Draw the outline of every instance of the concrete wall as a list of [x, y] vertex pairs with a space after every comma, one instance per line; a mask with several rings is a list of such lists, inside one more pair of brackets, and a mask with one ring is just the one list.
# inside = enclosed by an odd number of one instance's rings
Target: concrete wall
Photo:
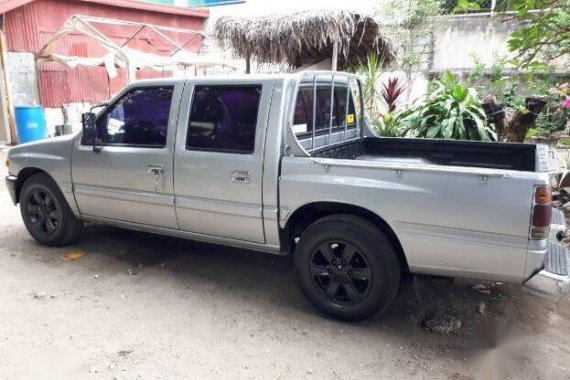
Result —
[[507, 48], [507, 39], [517, 24], [511, 21], [503, 23], [497, 15], [493, 16], [489, 13], [484, 14], [458, 15], [447, 16], [445, 21], [434, 31], [431, 43], [431, 51], [427, 53], [428, 59], [421, 71], [413, 74], [409, 101], [410, 103], [424, 96], [427, 91], [430, 78], [446, 71], [451, 71], [461, 75], [465, 75], [471, 72], [477, 61], [489, 67], [495, 63], [499, 58], [507, 58], [511, 56]]
[[4, 76], [1, 71], [2, 67], [0, 66], [0, 84], [0, 147], [5, 144], [10, 143], [12, 139], [10, 131], [9, 124], [8, 106], [6, 97], [6, 93], [4, 83]]
[[25, 52], [8, 52], [7, 58], [8, 62], [9, 87], [14, 106], [29, 105], [40, 105], [38, 89], [37, 74], [35, 63], [34, 54]]
[[498, 58], [511, 56], [507, 48], [507, 41], [509, 36], [515, 29], [516, 23], [512, 21], [504, 22], [498, 17], [492, 17], [489, 13], [479, 15], [470, 15], [450, 16], [446, 24], [434, 33], [434, 47], [431, 71], [440, 72], [447, 70], [459, 71], [470, 70], [473, 66], [475, 57], [486, 65], [492, 65]]
[[[14, 106], [29, 105], [36, 105], [40, 104], [38, 89], [38, 84], [37, 71], [35, 67], [34, 54], [22, 52], [8, 52], [9, 82], [9, 86]], [[44, 112], [46, 123], [46, 127], [48, 136], [55, 136], [55, 125], [68, 124], [72, 126], [74, 132], [81, 128], [80, 114], [89, 108], [90, 104], [76, 103], [71, 103], [56, 107], [45, 107]]]

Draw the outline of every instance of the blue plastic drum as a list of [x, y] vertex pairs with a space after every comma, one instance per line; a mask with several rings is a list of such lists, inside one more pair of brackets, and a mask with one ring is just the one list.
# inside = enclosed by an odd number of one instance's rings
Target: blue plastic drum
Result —
[[15, 109], [15, 114], [18, 137], [19, 143], [24, 143], [37, 140], [44, 139], [47, 135], [45, 119], [43, 109], [41, 106], [17, 106]]

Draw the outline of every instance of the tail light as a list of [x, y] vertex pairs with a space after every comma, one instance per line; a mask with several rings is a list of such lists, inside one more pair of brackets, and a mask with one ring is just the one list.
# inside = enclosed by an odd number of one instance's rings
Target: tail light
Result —
[[540, 186], [535, 186], [533, 204], [531, 223], [530, 236], [531, 239], [546, 239], [549, 235], [552, 213], [552, 198], [550, 185], [538, 185]]

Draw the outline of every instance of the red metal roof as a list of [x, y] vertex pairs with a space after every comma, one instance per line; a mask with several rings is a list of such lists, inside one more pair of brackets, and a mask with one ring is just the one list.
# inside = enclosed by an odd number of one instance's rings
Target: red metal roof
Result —
[[[172, 14], [186, 16], [191, 16], [203, 18], [207, 18], [209, 15], [209, 9], [200, 9], [172, 6], [135, 0], [75, 0], [78, 1], [96, 3], [116, 7], [143, 10], [155, 12]], [[2, 14], [34, 1], [36, 0], [0, 0], [0, 14]]]
[[0, 0], [0, 14], [2, 14], [17, 8], [21, 6], [31, 2], [35, 0]]
[[[136, 21], [182, 29], [203, 30], [204, 18], [192, 15], [158, 12], [146, 9], [127, 7], [114, 7], [103, 3], [111, 0], [36, 0], [19, 7], [5, 14], [4, 26], [9, 51], [36, 53], [59, 29], [70, 16], [77, 14], [96, 17], [113, 18], [128, 21]], [[61, 64], [52, 62], [38, 63], [38, 86], [40, 90], [41, 103], [46, 107], [54, 107], [73, 102], [85, 102], [96, 103], [107, 99], [110, 93], [115, 93], [127, 83], [125, 69], [119, 69], [117, 78], [108, 79], [106, 71], [103, 67], [83, 67], [69, 68]], [[72, 34], [61, 40], [55, 48], [55, 52], [59, 52], [65, 55], [92, 56], [101, 56], [106, 52], [100, 45], [81, 35]], [[172, 46], [168, 45], [149, 30], [145, 30], [130, 41], [127, 46], [140, 50], [160, 54], [166, 54], [172, 50]], [[136, 32], [136, 27], [105, 25], [97, 25], [100, 31], [120, 45]], [[146, 69], [138, 71], [137, 78], [171, 76], [169, 72], [158, 72]], [[186, 49], [196, 52], [202, 47], [202, 37], [195, 39], [186, 45]], [[188, 36], [172, 32], [165, 32], [172, 40], [179, 44], [184, 43]]]

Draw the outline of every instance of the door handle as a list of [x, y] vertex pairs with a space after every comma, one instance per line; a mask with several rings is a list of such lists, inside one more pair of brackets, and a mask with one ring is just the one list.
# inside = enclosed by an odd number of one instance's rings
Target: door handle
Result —
[[242, 171], [236, 170], [232, 172], [231, 177], [232, 182], [240, 183], [244, 183], [245, 184], [250, 183], [251, 178], [250, 176], [250, 172], [248, 171]]
[[149, 173], [155, 175], [161, 175], [163, 172], [163, 166], [161, 165], [149, 165], [147, 171]]

